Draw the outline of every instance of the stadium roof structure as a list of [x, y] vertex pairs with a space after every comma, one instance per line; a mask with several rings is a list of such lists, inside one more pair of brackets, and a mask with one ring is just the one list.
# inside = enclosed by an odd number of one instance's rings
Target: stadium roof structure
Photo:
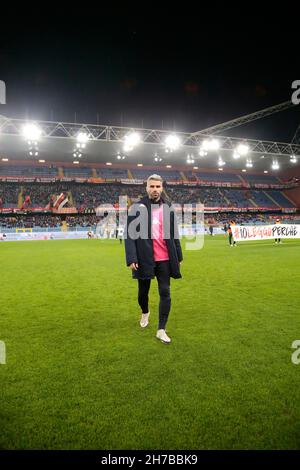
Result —
[[[253, 165], [252, 169], [258, 171], [269, 170], [274, 160], [280, 165], [280, 169], [290, 168], [293, 164], [289, 159], [293, 155], [295, 164], [300, 163], [300, 145], [295, 143], [287, 143], [248, 139], [225, 136], [215, 134], [219, 129], [226, 130], [230, 128], [287, 108], [291, 106], [290, 101], [274, 107], [230, 121], [226, 127], [225, 123], [206, 130], [191, 133], [139, 128], [120, 127], [108, 125], [101, 125], [44, 121], [31, 121], [0, 116], [0, 156], [18, 160], [34, 159], [29, 157], [28, 144], [23, 134], [24, 126], [30, 123], [38, 127], [41, 133], [38, 145], [38, 156], [33, 158], [54, 162], [72, 162], [76, 151], [77, 137], [79, 133], [84, 133], [89, 137], [85, 148], [81, 150], [80, 164], [89, 163], [121, 163], [117, 158], [118, 154], [127, 158], [121, 162], [128, 163], [142, 163], [146, 165], [178, 165], [187, 166], [187, 158], [190, 162], [191, 166], [195, 165], [205, 168], [218, 168], [219, 163], [226, 165], [226, 169], [233, 169], [240, 170], [246, 166], [247, 158]], [[130, 151], [123, 151], [126, 136], [133, 132], [137, 133], [140, 138], [140, 143]], [[168, 136], [176, 134], [179, 139], [181, 145], [174, 151], [166, 151], [165, 141]], [[211, 142], [212, 138], [218, 143], [218, 149], [211, 149], [207, 152], [200, 152], [207, 142]], [[249, 149], [247, 155], [233, 158], [233, 155], [241, 144]], [[163, 159], [160, 163], [154, 161], [155, 155]]]

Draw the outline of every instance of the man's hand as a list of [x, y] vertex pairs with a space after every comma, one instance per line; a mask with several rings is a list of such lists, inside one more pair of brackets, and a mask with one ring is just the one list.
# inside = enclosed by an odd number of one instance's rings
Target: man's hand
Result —
[[131, 269], [134, 271], [136, 271], [138, 268], [138, 263], [131, 263], [130, 268]]

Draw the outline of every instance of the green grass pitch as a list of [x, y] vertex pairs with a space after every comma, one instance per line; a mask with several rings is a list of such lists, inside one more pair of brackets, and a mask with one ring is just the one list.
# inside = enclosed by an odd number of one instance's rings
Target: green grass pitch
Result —
[[14, 242], [1, 244], [0, 340], [6, 342], [6, 364], [0, 365], [0, 449], [284, 449], [300, 449], [300, 367], [291, 362], [292, 342], [300, 337], [300, 241], [287, 241], [277, 246], [271, 241], [242, 243], [236, 248], [230, 248], [224, 236], [206, 238], [204, 248], [198, 251], [184, 251], [181, 280], [171, 280], [172, 306], [167, 331], [173, 342], [168, 346], [156, 340], [158, 297], [156, 280], [152, 282], [150, 297], [151, 323], [144, 331], [139, 326], [140, 313], [137, 303], [137, 286], [125, 264], [124, 247], [116, 240], [85, 240]]

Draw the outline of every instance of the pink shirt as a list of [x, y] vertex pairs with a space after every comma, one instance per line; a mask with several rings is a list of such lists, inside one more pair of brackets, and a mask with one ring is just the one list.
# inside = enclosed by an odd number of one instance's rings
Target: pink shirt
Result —
[[154, 257], [154, 261], [165, 261], [169, 260], [169, 256], [167, 248], [166, 242], [163, 238], [163, 205], [161, 205], [156, 208], [152, 207], [152, 235], [153, 245]]

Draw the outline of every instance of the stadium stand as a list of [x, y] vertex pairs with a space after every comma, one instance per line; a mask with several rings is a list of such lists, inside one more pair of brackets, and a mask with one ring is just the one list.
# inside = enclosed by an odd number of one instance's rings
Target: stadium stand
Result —
[[76, 168], [70, 167], [65, 167], [63, 168], [64, 172], [64, 176], [67, 177], [88, 178], [92, 177], [92, 169], [90, 168], [80, 167]]
[[57, 176], [57, 168], [52, 165], [48, 166], [38, 166], [40, 167], [32, 166], [12, 166], [6, 165], [4, 166], [0, 166], [0, 176], [21, 177], [34, 177], [32, 178], [40, 177], [44, 177], [53, 178]]
[[237, 182], [241, 183], [241, 180], [238, 175], [229, 173], [217, 172], [211, 173], [205, 172], [200, 172], [195, 173], [197, 176], [198, 180], [204, 181], [219, 182]]
[[243, 177], [244, 180], [249, 183], [256, 184], [278, 184], [281, 182], [280, 181], [277, 177], [270, 175], [262, 175], [248, 174], [244, 174]]
[[148, 170], [135, 169], [130, 171], [135, 179], [144, 180], [146, 180], [149, 176], [158, 172], [163, 179], [167, 181], [173, 181], [182, 180], [182, 176], [181, 176], [179, 171], [154, 170]]
[[15, 208], [17, 207], [18, 200], [19, 186], [14, 183], [0, 183], [0, 208], [6, 208], [10, 207]]
[[97, 169], [97, 176], [104, 179], [113, 179], [111, 180], [120, 179], [126, 179], [128, 178], [128, 174], [127, 169], [116, 169], [105, 168], [101, 169]]
[[268, 190], [267, 194], [269, 194], [274, 201], [281, 207], [287, 208], [294, 207], [294, 206], [291, 201], [288, 200], [281, 191], [272, 190]]
[[266, 195], [268, 194], [261, 190], [250, 190], [248, 192], [251, 199], [256, 205], [256, 206], [265, 207], [275, 208], [278, 206]]

